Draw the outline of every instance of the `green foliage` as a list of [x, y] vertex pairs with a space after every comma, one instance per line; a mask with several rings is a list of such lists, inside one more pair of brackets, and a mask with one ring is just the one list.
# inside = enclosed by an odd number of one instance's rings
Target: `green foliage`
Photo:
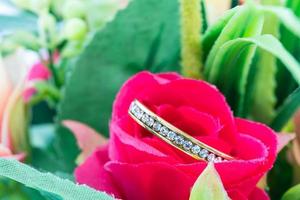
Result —
[[36, 31], [37, 29], [37, 18], [33, 15], [26, 12], [22, 12], [15, 15], [0, 15], [0, 32], [6, 31], [4, 32], [10, 32], [18, 30], [27, 31]]
[[38, 125], [33, 125], [30, 130], [30, 139], [32, 148], [32, 152], [31, 165], [38, 169], [42, 169], [49, 172], [56, 173], [61, 169], [62, 170], [66, 168], [65, 163], [57, 159], [57, 156], [54, 150], [53, 143], [53, 142], [55, 135], [55, 128], [53, 124], [40, 124]]
[[[253, 82], [249, 82], [248, 84], [253, 84], [253, 90], [247, 92], [251, 92], [253, 96], [248, 96], [248, 98], [252, 98], [250, 103], [254, 105], [249, 104], [244, 105], [248, 107], [251, 105], [251, 117], [257, 120], [265, 123], [269, 123], [274, 116], [274, 112], [276, 101], [275, 93], [276, 83], [275, 77], [276, 73], [277, 66], [277, 62], [276, 58], [272, 54], [262, 50], [258, 48], [256, 55], [256, 61], [253, 67], [256, 67], [256, 71]], [[279, 21], [276, 15], [271, 13], [265, 15], [265, 21], [262, 33], [265, 34], [271, 34], [277, 38], [279, 33]], [[280, 5], [280, 0], [263, 0], [261, 3], [265, 5]]]
[[[226, 42], [237, 38], [251, 36], [259, 34], [259, 29], [263, 26], [261, 21], [259, 25], [256, 20], [262, 20], [258, 15], [257, 11], [255, 10], [254, 6], [244, 6], [236, 12], [228, 22], [221, 31], [221, 34], [214, 40], [209, 43], [213, 44], [213, 45], [209, 52], [205, 65], [205, 75], [207, 80], [213, 83], [216, 82], [218, 76], [218, 72], [220, 72], [222, 68], [227, 68], [222, 66], [214, 66], [214, 60], [219, 50], [222, 50], [221, 47]], [[257, 18], [254, 22], [253, 18]], [[252, 16], [252, 12], [255, 14]], [[251, 27], [251, 25], [254, 26], [255, 27]], [[243, 24], [243, 26], [240, 25]]]
[[114, 21], [108, 24], [103, 31], [99, 31], [88, 44], [76, 63], [64, 91], [65, 95], [60, 108], [59, 119], [73, 119], [84, 122], [103, 133], [107, 133], [108, 121], [110, 117], [112, 103], [116, 93], [121, 85], [128, 77], [141, 70], [150, 70], [155, 72], [171, 70], [178, 71], [179, 36], [178, 29], [178, 7], [177, 3], [167, 0], [161, 1], [159, 6], [155, 0], [148, 1], [144, 0], [138, 0], [131, 3], [127, 9], [119, 13]]
[[[143, 70], [149, 70], [153, 72], [170, 71], [179, 71], [179, 43], [178, 4], [176, 1], [164, 0], [158, 4], [156, 0], [136, 0], [130, 4], [128, 8], [122, 11], [116, 16], [115, 20], [108, 24], [103, 30], [96, 33], [76, 62], [74, 68], [66, 85], [64, 91], [64, 97], [59, 107], [59, 113], [58, 117], [59, 121], [66, 119], [73, 119], [85, 123], [94, 128], [101, 133], [108, 134], [108, 125], [111, 114], [113, 101], [117, 92], [124, 81], [137, 72]], [[57, 135], [60, 141], [58, 141], [61, 150], [57, 150], [64, 154], [63, 160], [68, 163], [73, 163], [76, 157], [75, 144], [71, 134], [60, 128]]]
[[0, 15], [0, 51], [2, 55], [6, 55], [11, 53], [15, 51], [15, 49], [21, 45], [23, 45], [29, 48], [30, 49], [37, 49], [38, 47], [37, 40], [33, 34], [30, 32], [36, 32], [37, 30], [37, 18], [33, 15], [26, 12], [21, 12], [15, 15]]
[[114, 198], [102, 192], [98, 192], [95, 190], [83, 185], [78, 185], [68, 180], [62, 179], [52, 174], [48, 173], [43, 173], [36, 170], [30, 167], [15, 160], [12, 160], [0, 158], [0, 176], [8, 178], [14, 180], [23, 184], [28, 187], [39, 191], [45, 194], [53, 199], [58, 200], [62, 199], [67, 200], [83, 200], [81, 199], [89, 200], [93, 200], [97, 199], [102, 200], [113, 200]]
[[207, 30], [203, 36], [202, 39], [203, 56], [203, 60], [206, 61], [208, 55], [215, 42], [220, 35], [224, 28], [228, 23], [229, 21], [236, 13], [240, 8], [241, 7], [236, 7], [225, 12], [223, 16], [212, 26], [209, 26]]
[[300, 184], [298, 185], [297, 185], [293, 187], [286, 192], [282, 198], [282, 200], [300, 200]]
[[[217, 85], [219, 88], [227, 98], [227, 100], [237, 115], [241, 115], [244, 98], [247, 79], [252, 59], [255, 53], [256, 47], [255, 45], [246, 45], [240, 40], [234, 38], [243, 37], [248, 37], [255, 36], [261, 33], [263, 22], [260, 12], [256, 12], [255, 9], [245, 7], [245, 9], [241, 9], [241, 13], [237, 13], [236, 16], [232, 18], [233, 23], [241, 19], [235, 18], [235, 17], [239, 16], [243, 19], [249, 18], [248, 19], [247, 29], [240, 35], [233, 36], [232, 40], [224, 41], [220, 46], [213, 55], [213, 48], [208, 58], [206, 67], [211, 69], [207, 76], [209, 81]], [[222, 37], [226, 39], [226, 32], [225, 34], [221, 34], [216, 43], [217, 44], [220, 38], [221, 42]], [[214, 57], [214, 60], [211, 59]]]
[[272, 122], [271, 125], [272, 128], [277, 131], [280, 131], [288, 121], [298, 109], [300, 106], [300, 88], [298, 87], [285, 101], [281, 107], [278, 110], [276, 114], [276, 116]]
[[205, 169], [200, 175], [196, 181], [192, 189], [189, 200], [228, 200], [231, 198], [229, 198], [216, 169], [215, 169], [213, 164], [209, 163]]
[[269, 188], [268, 193], [271, 199], [274, 200], [280, 200], [285, 192], [292, 186], [293, 176], [293, 169], [291, 165], [287, 159], [287, 153], [288, 149], [284, 148], [278, 155], [275, 163], [273, 167], [269, 172], [267, 178], [268, 190]]
[[[277, 5], [281, 2], [271, 1], [265, 1], [266, 4], [271, 3], [272, 6], [263, 5], [259, 6], [249, 3], [241, 7], [237, 7], [226, 13], [221, 20], [207, 30], [203, 39], [203, 44], [205, 64], [205, 74], [208, 81], [216, 85], [224, 93], [236, 116], [249, 117], [266, 123], [270, 123], [274, 116], [274, 111], [276, 102], [275, 91], [276, 84], [275, 77], [277, 66], [277, 57], [293, 77], [296, 82], [300, 83], [300, 66], [293, 56], [287, 51], [283, 47], [274, 37], [266, 36], [259, 36], [263, 34], [270, 34], [276, 37], [278, 33], [279, 20], [290, 31], [297, 35], [300, 24], [292, 13], [285, 8], [275, 7], [275, 2]], [[256, 49], [257, 46], [261, 48]]]
[[[290, 74], [281, 63], [279, 63], [278, 68], [278, 72], [276, 78], [278, 83], [279, 83], [277, 88], [276, 93], [278, 100], [278, 106], [280, 106], [283, 102], [286, 97], [297, 87], [297, 83], [292, 79]], [[299, 37], [296, 37], [294, 33], [290, 32], [284, 25], [280, 29], [280, 39], [285, 48], [299, 61], [300, 61], [300, 54], [299, 56], [300, 48], [300, 41]], [[287, 0], [286, 3], [287, 8], [289, 8], [300, 20], [300, 0]]]
[[[260, 34], [261, 32], [264, 20], [260, 11], [259, 11], [252, 5], [251, 5], [241, 7], [231, 18], [231, 12], [226, 16], [229, 16], [221, 21], [220, 25], [224, 24], [225, 25], [218, 37], [210, 43], [214, 43], [214, 44], [209, 52], [205, 65], [205, 71], [206, 79], [210, 82], [217, 85], [220, 90], [224, 93], [227, 98], [227, 100], [237, 115], [241, 106], [244, 97], [246, 80], [252, 59], [254, 55], [256, 47], [254, 46], [245, 46], [239, 42], [231, 43], [232, 40], [239, 38], [255, 36]], [[211, 39], [215, 39], [213, 36]]]

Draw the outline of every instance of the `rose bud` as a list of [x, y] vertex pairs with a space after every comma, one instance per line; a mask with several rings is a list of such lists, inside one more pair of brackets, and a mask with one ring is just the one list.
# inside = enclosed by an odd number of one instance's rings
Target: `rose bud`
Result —
[[138, 124], [128, 113], [131, 103], [136, 99], [158, 116], [197, 140], [202, 142], [219, 151], [232, 156], [234, 160], [215, 162], [215, 168], [218, 173], [226, 191], [231, 199], [235, 200], [246, 199], [259, 200], [268, 199], [267, 194], [256, 186], [259, 180], [271, 169], [276, 158], [277, 139], [273, 130], [262, 124], [239, 118], [235, 118], [223, 95], [216, 87], [203, 81], [185, 78], [175, 73], [152, 74], [148, 72], [141, 72], [129, 79], [121, 88], [115, 100], [110, 125], [110, 139], [107, 145], [101, 146], [76, 169], [75, 176], [78, 183], [88, 185], [98, 190], [104, 191], [120, 199], [141, 200], [163, 200], [168, 199], [185, 200], [189, 199], [190, 192], [196, 180], [206, 167], [208, 163], [202, 160], [197, 160], [174, 147]]

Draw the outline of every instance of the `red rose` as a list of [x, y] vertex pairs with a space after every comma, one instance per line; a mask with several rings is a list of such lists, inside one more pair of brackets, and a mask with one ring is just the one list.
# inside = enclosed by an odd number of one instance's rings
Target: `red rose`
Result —
[[131, 102], [137, 99], [157, 114], [183, 131], [223, 152], [234, 156], [236, 160], [214, 164], [231, 199], [268, 199], [264, 192], [256, 188], [257, 181], [271, 168], [276, 157], [276, 136], [271, 129], [261, 124], [234, 117], [222, 94], [213, 86], [205, 82], [184, 78], [174, 73], [168, 73], [156, 75], [143, 71], [127, 81], [121, 89], [115, 100], [110, 128], [110, 140], [107, 146], [100, 148], [95, 152], [80, 166], [76, 170], [75, 174], [78, 182], [112, 194], [119, 198], [133, 200], [187, 200], [192, 187], [197, 178], [208, 164], [206, 162], [194, 160], [147, 131], [135, 122], [127, 113]]

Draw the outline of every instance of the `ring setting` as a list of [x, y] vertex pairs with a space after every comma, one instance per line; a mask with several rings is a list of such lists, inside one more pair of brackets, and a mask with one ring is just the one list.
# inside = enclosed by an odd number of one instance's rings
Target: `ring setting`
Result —
[[140, 125], [172, 146], [189, 155], [195, 159], [204, 161], [217, 163], [225, 161], [233, 160], [234, 158], [198, 140], [177, 128], [154, 113], [145, 106], [142, 103], [135, 99], [131, 104], [128, 111], [129, 115]]

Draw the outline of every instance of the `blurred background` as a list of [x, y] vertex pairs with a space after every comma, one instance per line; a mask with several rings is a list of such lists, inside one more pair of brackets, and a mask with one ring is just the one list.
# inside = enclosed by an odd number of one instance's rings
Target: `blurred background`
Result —
[[[184, 23], [178, 0], [168, 0], [156, 1], [138, 0], [130, 2], [126, 0], [1, 0], [0, 9], [0, 156], [17, 159], [43, 171], [50, 172], [73, 181], [73, 169], [83, 160], [79, 157], [81, 150], [74, 135], [62, 125], [62, 120], [71, 119], [88, 125], [105, 137], [109, 137], [108, 125], [111, 113], [112, 103], [116, 93], [124, 81], [137, 72], [147, 70], [154, 72], [174, 71], [191, 78], [203, 79], [216, 85], [226, 97], [235, 115], [264, 123], [270, 126], [286, 139], [287, 144], [280, 153], [273, 169], [260, 183], [260, 187], [267, 190], [272, 199], [280, 199], [289, 188], [300, 183], [300, 129], [299, 114], [295, 115], [300, 103], [300, 64], [300, 0], [273, 0], [247, 1], [247, 7], [243, 8], [245, 1], [209, 0], [201, 1], [201, 18], [196, 23], [192, 20]], [[43, 191], [36, 191], [10, 180], [0, 178], [0, 199], [60, 199]], [[187, 36], [195, 33], [197, 38], [191, 42]], [[186, 17], [194, 17], [189, 12]]]

